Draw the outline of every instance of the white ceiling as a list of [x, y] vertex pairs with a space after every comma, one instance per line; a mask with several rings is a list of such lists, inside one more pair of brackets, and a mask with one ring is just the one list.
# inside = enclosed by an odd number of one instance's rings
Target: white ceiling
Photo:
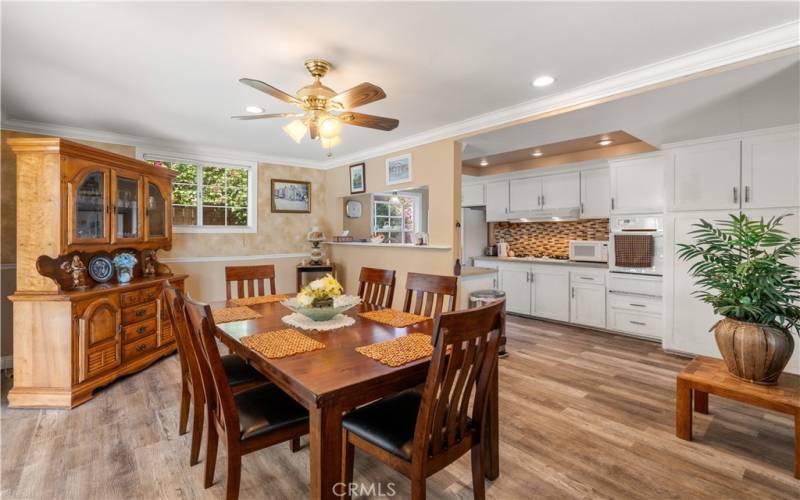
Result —
[[[236, 82], [239, 77], [257, 78], [292, 93], [310, 80], [301, 62], [308, 57], [324, 57], [337, 66], [324, 82], [339, 91], [365, 81], [376, 83], [388, 93], [387, 99], [358, 109], [363, 112], [398, 118], [401, 125], [391, 133], [347, 126], [335, 155], [347, 155], [480, 114], [570, 89], [608, 76], [798, 19], [798, 10], [795, 2], [487, 3], [72, 3], [2, 2], [2, 119], [47, 123], [147, 138], [174, 145], [201, 145], [316, 162], [326, 158], [318, 143], [295, 144], [279, 129], [285, 120], [236, 122], [228, 118], [254, 103], [276, 113], [291, 107]], [[544, 90], [531, 87], [531, 77], [552, 73], [557, 83]]]
[[463, 140], [464, 148], [462, 158], [466, 160], [583, 137], [622, 130], [656, 147], [667, 143], [798, 123], [800, 122], [800, 55], [795, 54], [705, 77], [560, 115], [473, 136]]

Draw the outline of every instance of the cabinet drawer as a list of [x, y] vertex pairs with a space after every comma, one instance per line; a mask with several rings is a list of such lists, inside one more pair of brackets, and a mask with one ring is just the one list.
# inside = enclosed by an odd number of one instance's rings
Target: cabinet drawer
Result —
[[124, 342], [130, 342], [145, 336], [156, 333], [157, 329], [157, 322], [156, 318], [151, 318], [151, 319], [127, 325], [123, 327], [123, 336]]
[[657, 314], [650, 314], [634, 311], [610, 308], [608, 316], [608, 329], [615, 330], [653, 338], [661, 338], [663, 334], [663, 319], [661, 315]]
[[605, 273], [592, 272], [572, 271], [571, 274], [571, 280], [572, 284], [578, 284], [582, 283], [587, 284], [605, 284]]
[[611, 292], [625, 292], [656, 297], [660, 297], [663, 295], [662, 290], [662, 284], [663, 282], [661, 277], [641, 276], [617, 273], [609, 273], [607, 289]]
[[146, 302], [155, 301], [158, 297], [158, 288], [154, 286], [155, 287], [150, 287], [123, 293], [120, 294], [120, 299], [122, 307], [127, 307], [141, 304]]
[[126, 325], [132, 323], [144, 320], [155, 316], [157, 311], [157, 302], [149, 302], [141, 305], [123, 309], [122, 314], [122, 323]]
[[124, 345], [123, 350], [123, 359], [126, 361], [135, 358], [155, 349], [157, 346], [157, 339], [155, 333], [130, 343]]
[[661, 300], [656, 298], [609, 293], [608, 298], [608, 305], [612, 308], [656, 314], [661, 314], [663, 310], [663, 304]]

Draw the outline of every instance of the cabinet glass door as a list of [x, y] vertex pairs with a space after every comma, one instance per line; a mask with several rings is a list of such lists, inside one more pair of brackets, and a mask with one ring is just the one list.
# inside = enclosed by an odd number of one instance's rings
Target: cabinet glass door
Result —
[[122, 177], [116, 177], [115, 223], [116, 231], [115, 233], [116, 239], [130, 239], [139, 237], [139, 180]]
[[166, 199], [157, 185], [151, 182], [148, 182], [147, 196], [148, 238], [166, 237]]
[[94, 171], [87, 175], [78, 186], [75, 192], [75, 210], [74, 235], [77, 240], [102, 240], [106, 238], [105, 217], [106, 208], [105, 177], [105, 171]]

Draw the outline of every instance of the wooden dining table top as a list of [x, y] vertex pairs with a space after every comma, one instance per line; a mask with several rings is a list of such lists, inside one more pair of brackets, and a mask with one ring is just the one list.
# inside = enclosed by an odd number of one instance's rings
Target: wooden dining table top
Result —
[[[221, 341], [239, 355], [243, 355], [285, 390], [295, 395], [298, 401], [320, 406], [334, 398], [345, 405], [349, 395], [358, 399], [361, 392], [373, 393], [377, 387], [382, 385], [391, 386], [393, 382], [412, 379], [424, 380], [431, 357], [423, 358], [399, 367], [390, 367], [357, 352], [355, 348], [393, 339], [412, 333], [433, 334], [434, 322], [432, 318], [404, 328], [397, 328], [362, 317], [357, 313], [379, 309], [379, 307], [362, 303], [344, 313], [355, 320], [355, 324], [327, 331], [318, 331], [295, 328], [303, 334], [324, 344], [325, 348], [281, 358], [267, 359], [240, 343], [243, 337], [292, 327], [282, 321], [283, 317], [293, 312], [278, 302], [246, 306], [263, 315], [259, 318], [218, 324], [217, 329]], [[221, 308], [225, 303], [212, 304], [212, 309]]]

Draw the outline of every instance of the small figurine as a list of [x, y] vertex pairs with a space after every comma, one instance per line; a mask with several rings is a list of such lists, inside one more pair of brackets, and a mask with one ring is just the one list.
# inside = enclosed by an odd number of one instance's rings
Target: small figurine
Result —
[[145, 250], [142, 255], [142, 265], [143, 275], [148, 277], [155, 276], [156, 272], [156, 267], [157, 261], [155, 251], [149, 250]]
[[86, 288], [85, 277], [86, 266], [82, 262], [79, 256], [74, 255], [71, 262], [63, 262], [60, 267], [66, 272], [71, 274], [73, 283], [72, 284], [72, 289], [81, 289]]

